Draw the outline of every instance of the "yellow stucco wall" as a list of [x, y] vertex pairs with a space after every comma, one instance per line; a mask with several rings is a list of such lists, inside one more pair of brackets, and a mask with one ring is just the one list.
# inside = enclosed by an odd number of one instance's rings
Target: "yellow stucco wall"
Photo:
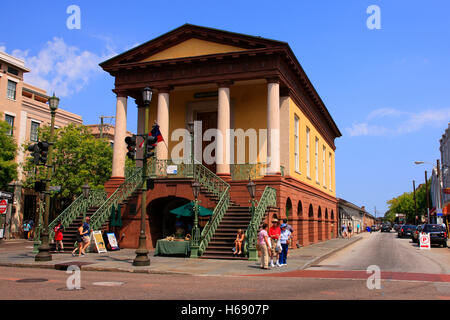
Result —
[[141, 61], [142, 62], [179, 58], [197, 56], [222, 53], [241, 51], [246, 51], [247, 49], [207, 41], [193, 38], [180, 43], [160, 52], [157, 53]]
[[[335, 185], [335, 152], [328, 144], [320, 133], [316, 129], [305, 115], [292, 99], [289, 99], [289, 148], [290, 152], [289, 161], [289, 174], [295, 178], [335, 197], [336, 196]], [[295, 140], [294, 136], [295, 128], [295, 119], [296, 115], [299, 119], [299, 172], [296, 171], [295, 162]], [[306, 152], [307, 127], [310, 131], [309, 137], [310, 165], [310, 174], [307, 173], [307, 160]], [[315, 160], [315, 139], [318, 138], [318, 174], [319, 178], [317, 183], [316, 179]], [[325, 185], [323, 182], [323, 147], [325, 147]], [[330, 188], [329, 155], [331, 152], [331, 186]]]

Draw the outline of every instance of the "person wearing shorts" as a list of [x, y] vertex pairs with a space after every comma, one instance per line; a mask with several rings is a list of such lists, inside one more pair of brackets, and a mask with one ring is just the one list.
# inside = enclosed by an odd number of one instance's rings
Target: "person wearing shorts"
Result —
[[[275, 267], [275, 264], [279, 267], [281, 266], [279, 263], [279, 257], [280, 251], [278, 247], [277, 249], [277, 243], [280, 236], [281, 230], [279, 226], [278, 219], [274, 218], [272, 220], [272, 227], [269, 228], [269, 236], [271, 240], [271, 246], [270, 255], [271, 259], [270, 264], [271, 267]], [[274, 265], [274, 261], [276, 261], [276, 262]]]
[[83, 225], [83, 232], [82, 239], [83, 243], [81, 255], [82, 253], [83, 255], [86, 253], [85, 251], [88, 246], [89, 246], [90, 242], [90, 234], [91, 232], [89, 222], [90, 222], [90, 218], [88, 217], [86, 217], [85, 222]]

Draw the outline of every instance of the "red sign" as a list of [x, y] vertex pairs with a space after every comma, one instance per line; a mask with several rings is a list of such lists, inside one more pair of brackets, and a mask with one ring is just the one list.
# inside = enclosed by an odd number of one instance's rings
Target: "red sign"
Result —
[[445, 194], [450, 194], [450, 188], [444, 188], [443, 191]]
[[0, 201], [0, 214], [5, 214], [7, 210], [7, 206], [8, 204], [7, 200], [4, 199]]

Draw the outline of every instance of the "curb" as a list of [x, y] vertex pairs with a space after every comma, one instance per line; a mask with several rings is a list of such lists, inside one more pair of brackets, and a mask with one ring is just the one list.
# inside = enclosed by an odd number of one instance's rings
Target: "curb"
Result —
[[318, 257], [307, 263], [301, 268], [299, 269], [302, 270], [306, 269], [309, 267], [314, 264], [316, 264], [322, 261], [341, 250], [363, 239], [363, 237], [359, 237], [343, 246], [335, 249], [319, 257]]

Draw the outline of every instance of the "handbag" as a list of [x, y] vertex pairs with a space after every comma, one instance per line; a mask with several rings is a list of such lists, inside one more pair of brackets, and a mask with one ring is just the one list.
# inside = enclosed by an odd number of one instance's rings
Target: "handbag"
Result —
[[280, 237], [277, 241], [276, 246], [276, 251], [281, 252], [282, 250], [281, 242], [280, 241]]

